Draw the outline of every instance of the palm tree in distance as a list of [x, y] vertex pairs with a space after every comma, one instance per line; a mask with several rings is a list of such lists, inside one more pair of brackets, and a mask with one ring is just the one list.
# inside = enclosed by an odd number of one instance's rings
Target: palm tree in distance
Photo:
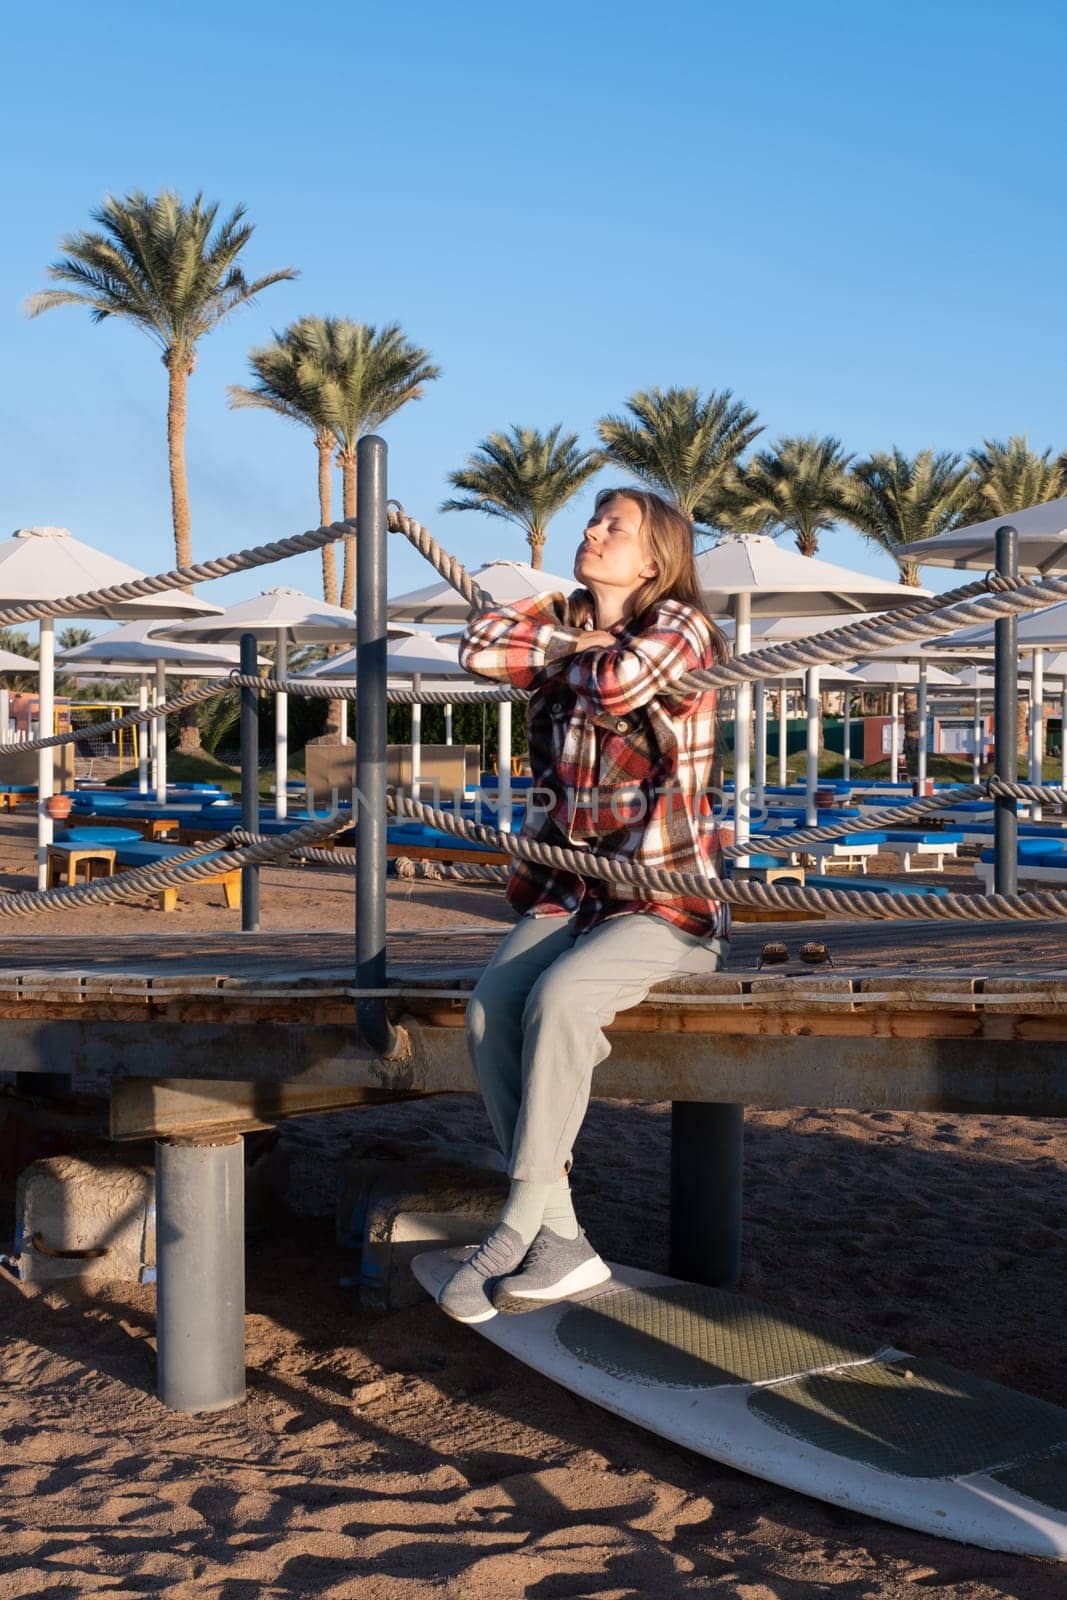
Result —
[[237, 261], [254, 231], [240, 204], [213, 234], [219, 205], [205, 202], [199, 192], [187, 206], [175, 192], [165, 190], [153, 199], [136, 190], [121, 199], [110, 197], [91, 215], [101, 232], [80, 231], [61, 240], [64, 255], [47, 269], [49, 277], [61, 286], [32, 294], [25, 306], [30, 317], [64, 305], [86, 305], [94, 323], [115, 317], [139, 328], [158, 344], [168, 376], [167, 430], [173, 526], [177, 565], [191, 564], [191, 529], [184, 448], [188, 379], [196, 364], [198, 342], [237, 309], [270, 286], [297, 276], [287, 267], [249, 281]]
[[668, 495], [691, 519], [713, 527], [736, 477], [737, 459], [761, 431], [756, 412], [734, 398], [731, 390], [713, 391], [703, 400], [697, 388], [664, 389], [634, 392], [625, 403], [630, 417], [610, 415], [599, 420], [598, 430], [607, 460], [628, 470], [646, 484]]
[[901, 584], [918, 586], [918, 564], [906, 558], [909, 544], [934, 537], [956, 526], [974, 491], [969, 468], [956, 454], [925, 449], [911, 459], [894, 447], [891, 452], [877, 452], [850, 467], [844, 487], [842, 515], [867, 538], [888, 552], [899, 563]]
[[513, 426], [508, 434], [491, 433], [468, 458], [466, 465], [448, 476], [453, 487], [464, 492], [464, 497], [444, 500], [441, 511], [476, 510], [522, 527], [531, 549], [530, 565], [539, 570], [543, 564], [543, 549], [550, 521], [604, 464], [600, 452], [581, 449], [576, 434], [562, 434], [562, 423], [542, 434], [534, 428]]
[[[356, 516], [357, 482], [357, 448], [360, 437], [377, 429], [407, 402], [421, 398], [425, 384], [440, 377], [440, 369], [430, 361], [428, 352], [409, 342], [396, 324], [380, 329], [342, 318], [327, 318], [322, 320], [325, 335], [323, 354], [324, 379], [318, 393], [323, 424], [331, 429], [337, 444], [337, 458], [342, 470], [343, 514], [346, 519]], [[351, 610], [355, 597], [355, 539], [346, 537], [340, 605]]]
[[[232, 385], [227, 389], [232, 408], [264, 408], [312, 430], [318, 461], [319, 524], [328, 525], [332, 520], [332, 455], [337, 440], [325, 419], [321, 393], [327, 379], [330, 332], [327, 319], [306, 317], [290, 325], [268, 345], [252, 349], [247, 357], [257, 382], [251, 387]], [[324, 600], [332, 604], [338, 603], [338, 583], [335, 545], [323, 545], [321, 553]]]
[[1026, 435], [1012, 435], [1007, 441], [985, 440], [982, 448], [970, 451], [970, 463], [973, 476], [973, 499], [966, 509], [967, 521], [975, 521], [1011, 514], [1067, 494], [1067, 453], [1053, 460], [1049, 449], [1040, 454], [1030, 448]]
[[786, 531], [794, 534], [797, 549], [805, 556], [814, 557], [818, 549], [818, 533], [829, 530], [845, 511], [846, 470], [852, 459], [836, 438], [808, 436], [778, 439], [770, 449], [757, 452], [751, 461], [740, 467], [725, 518], [734, 526], [755, 528], [773, 535]]

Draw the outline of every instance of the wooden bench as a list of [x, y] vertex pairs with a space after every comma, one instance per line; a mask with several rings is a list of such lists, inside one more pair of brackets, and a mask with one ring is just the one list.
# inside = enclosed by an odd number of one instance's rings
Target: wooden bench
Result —
[[82, 845], [57, 843], [47, 847], [47, 887], [55, 887], [64, 881], [71, 887], [78, 881], [78, 870], [84, 864], [86, 882], [95, 877], [111, 876], [115, 869], [115, 848], [97, 844]]

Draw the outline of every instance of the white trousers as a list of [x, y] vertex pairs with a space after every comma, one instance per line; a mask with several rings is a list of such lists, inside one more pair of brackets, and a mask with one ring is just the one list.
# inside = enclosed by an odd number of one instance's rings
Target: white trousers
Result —
[[611, 1053], [604, 1031], [618, 1012], [639, 1004], [655, 984], [673, 977], [705, 975], [721, 968], [726, 948], [721, 940], [698, 940], [658, 917], [642, 913], [624, 913], [607, 919], [589, 932], [576, 934], [573, 917], [525, 916], [502, 943], [474, 989], [466, 1014], [469, 1048], [490, 1121], [513, 1178], [546, 1184], [560, 1178], [588, 1106], [593, 1069]]

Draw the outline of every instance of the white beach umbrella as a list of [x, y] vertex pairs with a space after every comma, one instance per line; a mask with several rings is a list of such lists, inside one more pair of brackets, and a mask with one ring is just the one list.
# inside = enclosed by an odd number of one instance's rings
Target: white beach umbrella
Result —
[[[473, 684], [473, 678], [459, 665], [458, 645], [438, 640], [428, 633], [405, 628], [404, 636], [387, 640], [386, 669], [389, 686], [409, 685], [417, 689], [421, 687], [445, 688], [445, 683], [422, 684], [423, 676], [441, 680], [462, 678]], [[354, 648], [317, 664], [293, 676], [356, 683], [358, 649]], [[421, 741], [422, 705], [417, 703], [412, 706], [412, 791], [417, 797], [421, 774]]]
[[[506, 604], [548, 593], [570, 594], [578, 585], [572, 577], [565, 578], [517, 561], [502, 560], [486, 564], [472, 573], [474, 579], [498, 604]], [[395, 620], [419, 624], [442, 625], [466, 622], [469, 609], [467, 602], [451, 585], [442, 580], [432, 585], [398, 596], [388, 601], [387, 614]], [[512, 707], [510, 702], [498, 702], [498, 816], [504, 829], [510, 825], [511, 805], [511, 771]]]
[[[0, 607], [31, 601], [52, 600], [142, 579], [145, 573], [74, 538], [67, 529], [44, 526], [18, 529], [10, 539], [0, 542]], [[217, 614], [220, 608], [178, 589], [95, 607], [79, 615], [107, 618], [118, 621]], [[40, 644], [39, 727], [42, 738], [50, 735], [54, 717], [54, 618], [42, 618], [39, 623]], [[47, 883], [47, 850], [53, 839], [53, 825], [45, 806], [53, 791], [53, 755], [50, 748], [38, 752], [38, 886], [44, 888]]]
[[[891, 691], [890, 717], [891, 721], [890, 776], [896, 778], [900, 754], [900, 692], [902, 688], [954, 686], [957, 681], [949, 674], [923, 660], [912, 660], [909, 652], [899, 655], [892, 651], [888, 651], [863, 663], [855, 669], [855, 678], [868, 684], [888, 687]], [[920, 708], [920, 747], [925, 755], [926, 698], [922, 694]], [[920, 779], [925, 782], [925, 760], [920, 767]]]
[[[752, 623], [756, 616], [830, 618], [836, 623], [868, 613], [898, 608], [912, 603], [927, 592], [806, 556], [764, 535], [729, 534], [696, 559], [697, 574], [704, 600], [713, 614], [735, 618], [735, 650], [738, 655], [750, 652]], [[752, 685], [742, 683], [735, 692], [735, 778], [736, 840], [743, 843], [749, 836], [748, 809], [743, 797], [749, 782], [748, 741], [751, 721]], [[818, 781], [817, 749], [809, 738], [807, 770], [807, 811], [809, 823], [816, 820], [815, 793]], [[818, 708], [819, 668], [808, 671], [807, 700]]]
[[920, 565], [935, 565], [966, 569], [988, 569], [994, 565], [996, 529], [1009, 524], [1018, 533], [1020, 571], [1025, 574], [1055, 573], [1067, 570], [1067, 496], [1015, 512], [996, 516], [908, 546], [908, 559], [918, 561]]
[[[242, 635], [251, 633], [260, 641], [275, 645], [275, 676], [282, 681], [286, 678], [288, 650], [293, 645], [332, 642], [356, 637], [356, 621], [354, 613], [291, 588], [275, 588], [228, 607], [212, 622], [184, 624], [157, 630], [155, 636], [181, 643], [240, 643]], [[283, 691], [276, 694], [275, 764], [276, 768], [276, 816], [281, 819], [287, 814], [288, 718], [288, 697]]]
[[[150, 637], [150, 630], [159, 624], [145, 618], [99, 635], [88, 642], [57, 653], [57, 662], [79, 674], [103, 677], [137, 677], [139, 681], [139, 706], [143, 711], [148, 705], [148, 679], [154, 677], [156, 704], [166, 699], [165, 679], [167, 675], [181, 677], [214, 677], [239, 665], [240, 654], [238, 646], [179, 644]], [[160, 727], [166, 727], [160, 718], [154, 750], [154, 781], [157, 801], [165, 804], [167, 788], [165, 740], [158, 737]], [[148, 791], [148, 741], [141, 737], [138, 741], [138, 787], [141, 794]]]

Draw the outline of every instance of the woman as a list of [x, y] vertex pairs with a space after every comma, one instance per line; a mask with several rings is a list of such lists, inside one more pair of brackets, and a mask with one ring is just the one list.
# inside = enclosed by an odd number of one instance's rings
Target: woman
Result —
[[[547, 809], [528, 808], [524, 832], [532, 837], [631, 862], [701, 875], [722, 868], [711, 790], [715, 757], [715, 694], [678, 689], [677, 677], [726, 657], [725, 645], [703, 610], [694, 566], [692, 527], [680, 511], [654, 493], [627, 488], [599, 494], [573, 567], [581, 586], [569, 599], [557, 593], [489, 610], [467, 625], [460, 660], [472, 672], [530, 690], [528, 743], [535, 790], [548, 797]], [[711, 973], [721, 965], [728, 928], [728, 909], [709, 897], [683, 898], [520, 861], [511, 872], [507, 898], [522, 917], [484, 972], [467, 1007], [468, 1041], [482, 1095], [513, 1181], [500, 1222], [441, 1290], [440, 1305], [456, 1319], [474, 1324], [503, 1311], [527, 1310], [606, 1281], [610, 1271], [589, 1244], [575, 1219], [568, 1179], [572, 1144], [586, 1112], [594, 1066], [611, 1052], [603, 1031], [618, 1011], [637, 1005], [653, 985], [670, 977]]]

